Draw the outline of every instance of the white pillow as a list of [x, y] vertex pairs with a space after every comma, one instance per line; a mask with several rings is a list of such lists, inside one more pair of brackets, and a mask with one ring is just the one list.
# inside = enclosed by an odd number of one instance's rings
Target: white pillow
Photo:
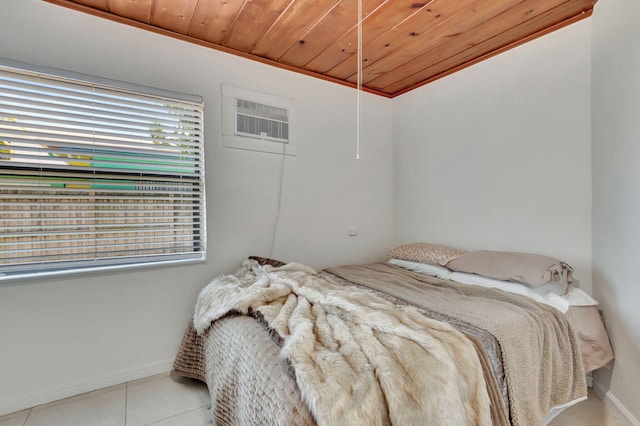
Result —
[[481, 275], [461, 272], [452, 272], [449, 277], [450, 280], [464, 284], [481, 286], [491, 288], [496, 288], [505, 291], [526, 296], [537, 301], [551, 306], [557, 309], [563, 313], [566, 313], [569, 307], [569, 301], [556, 293], [546, 288], [536, 288], [510, 281], [504, 281], [486, 277]]
[[571, 287], [567, 295], [563, 297], [569, 301], [570, 306], [596, 306], [600, 303], [585, 292], [579, 288], [575, 287]]
[[409, 270], [427, 275], [432, 276], [443, 279], [448, 279], [452, 271], [445, 267], [429, 264], [418, 262], [409, 261], [400, 259], [393, 258], [388, 261], [389, 263], [403, 268]]

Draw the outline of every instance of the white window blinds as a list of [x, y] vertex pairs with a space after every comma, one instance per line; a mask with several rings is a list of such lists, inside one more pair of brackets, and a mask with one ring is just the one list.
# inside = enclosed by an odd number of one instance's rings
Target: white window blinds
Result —
[[163, 92], [120, 83], [114, 86], [83, 80], [5, 66], [0, 61], [0, 277], [38, 273], [52, 273], [94, 268], [201, 259], [204, 255], [204, 206], [202, 102], [193, 96], [163, 96]]

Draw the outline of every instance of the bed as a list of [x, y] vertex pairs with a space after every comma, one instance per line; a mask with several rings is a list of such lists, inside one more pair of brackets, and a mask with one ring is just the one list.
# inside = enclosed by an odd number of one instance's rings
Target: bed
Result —
[[[215, 278], [200, 294], [192, 320], [188, 324], [173, 367], [178, 373], [207, 383], [216, 424], [339, 425], [413, 424], [534, 425], [545, 424], [559, 411], [587, 398], [585, 373], [606, 364], [613, 356], [596, 308], [588, 303], [567, 303], [566, 309], [552, 305], [560, 300], [551, 296], [549, 302], [495, 287], [495, 283], [460, 283], [450, 278], [456, 272], [442, 265], [442, 260], [427, 263], [394, 258], [389, 262], [328, 268], [318, 273], [306, 266], [250, 256], [235, 273]], [[427, 265], [427, 270], [417, 271], [415, 265]]]

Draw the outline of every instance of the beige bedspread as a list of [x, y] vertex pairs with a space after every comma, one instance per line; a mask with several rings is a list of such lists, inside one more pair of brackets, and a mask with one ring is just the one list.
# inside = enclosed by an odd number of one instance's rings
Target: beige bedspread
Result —
[[200, 293], [193, 321], [196, 331], [203, 334], [211, 323], [235, 312], [253, 315], [263, 320], [271, 331], [282, 339], [281, 355], [292, 365], [300, 392], [318, 424], [337, 425], [435, 424], [442, 425], [491, 425], [491, 412], [482, 367], [472, 342], [448, 324], [427, 318], [412, 306], [396, 306], [381, 297], [353, 286], [342, 286], [319, 275], [303, 265], [289, 264], [281, 268], [263, 267], [248, 259], [236, 274], [217, 278]]
[[412, 272], [388, 264], [379, 264], [348, 266], [330, 269], [328, 271], [350, 281], [384, 292], [390, 292], [416, 305], [475, 325], [491, 332], [499, 341], [503, 356], [503, 365], [508, 386], [512, 425], [539, 425], [551, 408], [586, 396], [586, 382], [578, 344], [565, 317], [556, 309], [536, 302], [526, 297], [497, 290], [460, 284]]
[[306, 404], [302, 401], [292, 373], [280, 356], [280, 348], [265, 331], [264, 327], [252, 317], [239, 315], [231, 315], [214, 322], [203, 335], [198, 335], [190, 322], [185, 332], [181, 346], [174, 362], [174, 370], [184, 376], [200, 380], [207, 384], [211, 398], [214, 424], [223, 426], [242, 425], [314, 426], [316, 423]]

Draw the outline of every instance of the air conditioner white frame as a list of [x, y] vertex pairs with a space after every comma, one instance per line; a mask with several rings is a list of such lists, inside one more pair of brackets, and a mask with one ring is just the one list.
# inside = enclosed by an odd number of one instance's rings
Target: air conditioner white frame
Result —
[[[223, 146], [230, 148], [240, 149], [293, 156], [297, 155], [297, 146], [295, 134], [295, 101], [290, 99], [223, 84], [221, 88], [222, 102], [221, 109], [222, 121], [221, 125]], [[288, 111], [288, 142], [277, 141], [270, 138], [237, 134], [236, 129], [236, 99], [241, 99], [284, 109]]]

